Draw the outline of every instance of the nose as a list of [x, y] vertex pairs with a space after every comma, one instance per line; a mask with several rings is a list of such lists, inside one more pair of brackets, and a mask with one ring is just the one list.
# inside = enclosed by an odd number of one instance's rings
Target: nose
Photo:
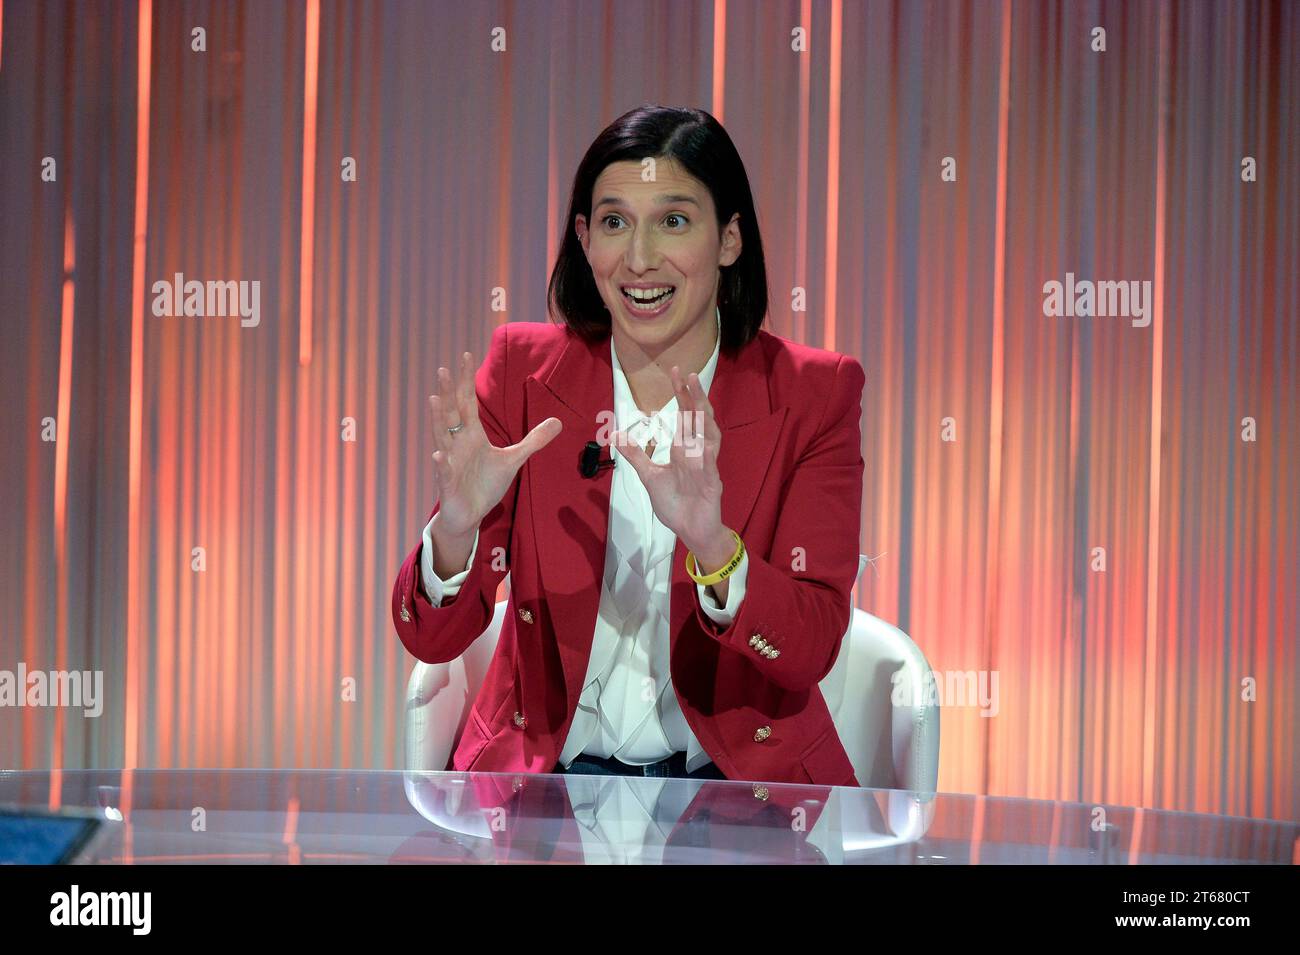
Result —
[[653, 230], [647, 226], [639, 225], [633, 229], [625, 256], [626, 265], [629, 271], [638, 275], [645, 272], [655, 263], [655, 247], [653, 239]]

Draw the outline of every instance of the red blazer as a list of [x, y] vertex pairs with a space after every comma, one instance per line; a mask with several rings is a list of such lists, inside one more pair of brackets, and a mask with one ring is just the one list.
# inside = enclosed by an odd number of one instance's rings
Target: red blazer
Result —
[[[722, 521], [741, 535], [749, 560], [746, 594], [731, 625], [722, 629], [703, 613], [680, 540], [674, 553], [670, 597], [670, 673], [684, 719], [728, 779], [857, 786], [857, 781], [818, 685], [833, 666], [851, 618], [851, 589], [857, 574], [863, 466], [859, 423], [865, 374], [859, 361], [762, 332], [735, 356], [720, 352], [709, 394], [722, 435], [718, 466], [723, 485]], [[518, 442], [534, 426], [552, 415], [563, 422], [563, 431], [524, 465], [503, 498], [481, 521], [475, 559], [461, 590], [435, 609], [420, 583], [421, 542], [404, 560], [395, 583], [392, 608], [397, 634], [410, 653], [429, 664], [454, 660], [489, 626], [500, 581], [511, 572], [510, 597], [497, 648], [451, 760], [453, 771], [550, 773], [563, 749], [589, 663], [605, 557], [612, 468], [583, 479], [578, 468], [581, 450], [600, 428], [598, 413], [614, 409], [609, 337], [592, 346], [560, 324], [512, 323], [495, 328], [488, 355], [475, 376], [481, 423], [497, 446]], [[764, 654], [757, 636], [778, 652]]]

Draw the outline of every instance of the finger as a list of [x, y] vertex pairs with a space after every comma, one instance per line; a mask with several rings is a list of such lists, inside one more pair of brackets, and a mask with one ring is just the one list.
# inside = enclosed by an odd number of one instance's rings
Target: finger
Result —
[[682, 412], [678, 424], [679, 434], [675, 437], [671, 458], [681, 473], [691, 475], [688, 479], [694, 484], [694, 472], [699, 471], [702, 466], [702, 440], [696, 432], [698, 415], [692, 411]]
[[446, 479], [446, 457], [447, 453], [444, 440], [439, 436], [443, 429], [439, 423], [441, 418], [438, 407], [438, 395], [429, 395], [429, 401], [433, 414], [433, 437], [435, 448], [431, 455], [433, 466], [435, 489], [435, 495], [440, 498]]
[[704, 465], [702, 458], [702, 449], [708, 442], [707, 438], [708, 428], [705, 411], [696, 399], [683, 419], [683, 444], [691, 450], [690, 457], [697, 470], [703, 469]]
[[441, 451], [436, 451], [432, 453], [435, 489], [435, 493], [440, 497], [444, 484], [444, 476], [445, 454]]
[[455, 392], [450, 369], [441, 365], [438, 369], [439, 385], [439, 398], [440, 422], [445, 428], [449, 429], [457, 424], [459, 416], [456, 406]]
[[677, 399], [679, 412], [694, 410], [694, 398], [687, 387], [687, 382], [681, 375], [679, 366], [674, 365], [671, 370], [671, 379], [675, 395]]
[[440, 451], [445, 455], [448, 449], [450, 435], [446, 432], [441, 405], [441, 398], [437, 395], [429, 395], [429, 402], [432, 413], [433, 423], [432, 433], [435, 450], [435, 454]]
[[614, 431], [610, 437], [610, 442], [628, 462], [638, 474], [644, 478], [646, 467], [649, 463], [649, 459], [643, 450], [628, 438], [624, 431]]
[[443, 443], [445, 455], [449, 457], [455, 453], [455, 436], [451, 429], [464, 422], [457, 406], [455, 387], [451, 369], [446, 367], [440, 367], [439, 372], [440, 379], [439, 414], [441, 429], [439, 437]]
[[711, 403], [698, 375], [693, 375], [691, 384], [692, 406], [697, 413], [701, 436], [714, 442], [720, 440], [721, 433], [715, 419]]
[[715, 451], [713, 443], [709, 441], [703, 441], [704, 451], [703, 455], [704, 461], [704, 466], [702, 472], [704, 479], [710, 486], [715, 482], [720, 482], [720, 475], [718, 470], [717, 455]]
[[509, 447], [516, 468], [521, 467], [527, 459], [547, 445], [557, 436], [561, 433], [563, 426], [561, 420], [555, 417], [550, 417], [539, 423], [519, 442]]
[[456, 398], [460, 421], [468, 429], [478, 424], [478, 416], [477, 399], [475, 391], [473, 358], [471, 353], [467, 351], [461, 353]]
[[678, 398], [679, 409], [683, 411], [687, 437], [697, 436], [703, 439], [720, 440], [720, 432], [713, 418], [711, 405], [697, 373], [692, 373], [682, 384], [682, 391]]
[[455, 424], [456, 413], [454, 402], [450, 396], [447, 381], [448, 370], [440, 366], [438, 370], [439, 387], [434, 404], [435, 409], [434, 420], [436, 434], [435, 438], [445, 453], [449, 454], [451, 450], [451, 436], [448, 429]]
[[669, 456], [670, 462], [674, 464], [680, 462], [683, 450], [691, 439], [692, 399], [686, 388], [678, 365], [673, 365], [670, 370], [670, 378], [677, 404], [677, 415], [675, 440]]
[[715, 489], [716, 473], [716, 462], [710, 443], [697, 436], [683, 438], [680, 448], [674, 447], [674, 473], [682, 493], [703, 497]]
[[695, 471], [698, 483], [701, 488], [712, 490], [722, 481], [718, 467], [718, 456], [720, 452], [721, 433], [712, 419], [710, 410], [706, 405], [696, 408], [694, 415], [695, 437], [692, 439], [701, 450], [698, 455], [700, 465]]

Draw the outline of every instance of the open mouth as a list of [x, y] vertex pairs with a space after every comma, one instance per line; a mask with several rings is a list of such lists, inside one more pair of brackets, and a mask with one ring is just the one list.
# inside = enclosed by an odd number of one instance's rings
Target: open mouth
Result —
[[675, 287], [669, 286], [664, 286], [658, 288], [646, 289], [622, 287], [621, 292], [635, 311], [653, 312], [664, 306], [675, 293]]

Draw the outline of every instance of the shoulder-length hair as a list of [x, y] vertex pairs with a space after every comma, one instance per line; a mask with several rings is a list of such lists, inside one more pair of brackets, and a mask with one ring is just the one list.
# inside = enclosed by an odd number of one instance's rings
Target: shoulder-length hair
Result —
[[548, 310], [587, 342], [600, 341], [611, 332], [611, 318], [601, 298], [573, 225], [579, 213], [590, 221], [594, 185], [601, 172], [614, 162], [672, 159], [708, 189], [717, 213], [719, 230], [738, 212], [742, 244], [740, 256], [729, 266], [721, 267], [718, 296], [721, 324], [720, 349], [733, 354], [757, 336], [769, 304], [762, 243], [749, 183], [742, 161], [729, 135], [712, 115], [701, 109], [644, 105], [623, 114], [603, 130], [587, 150], [575, 175], [559, 253], [548, 284]]

